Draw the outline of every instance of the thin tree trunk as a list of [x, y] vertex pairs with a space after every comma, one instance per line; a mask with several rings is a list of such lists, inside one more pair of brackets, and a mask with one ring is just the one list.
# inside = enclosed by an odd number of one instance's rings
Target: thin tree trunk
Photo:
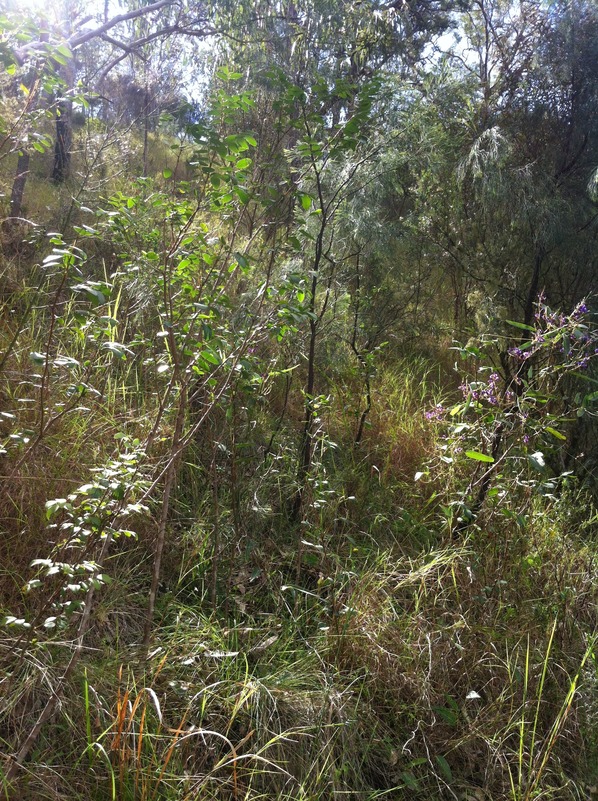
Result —
[[181, 387], [181, 393], [175, 426], [170, 458], [166, 472], [162, 502], [162, 506], [154, 555], [152, 578], [148, 600], [142, 645], [142, 653], [147, 657], [152, 630], [156, 599], [161, 575], [161, 566], [166, 536], [166, 532], [170, 508], [170, 500], [175, 481], [178, 464], [180, 456], [179, 447], [182, 438], [183, 428], [186, 411], [186, 389]]
[[219, 500], [218, 475], [217, 458], [217, 449], [215, 446], [214, 450], [211, 468], [212, 476], [212, 502], [214, 518], [212, 550], [212, 559], [209, 595], [212, 608], [216, 610], [217, 590], [219, 561], [220, 551], [220, 523]]
[[10, 216], [14, 218], [22, 217], [22, 210], [24, 193], [29, 172], [30, 154], [24, 150], [19, 154], [15, 176], [12, 187], [10, 205]]
[[360, 270], [360, 261], [358, 255], [357, 260], [355, 281], [354, 304], [354, 311], [353, 330], [351, 343], [351, 347], [363, 371], [366, 404], [360, 416], [357, 430], [354, 440], [354, 447], [358, 447], [361, 442], [363, 435], [367, 418], [371, 410], [372, 404], [370, 373], [369, 366], [363, 352], [357, 347], [359, 315], [361, 297]]
[[142, 177], [147, 177], [148, 169], [148, 144], [149, 122], [149, 92], [146, 85], [144, 92], [144, 129], [143, 150], [143, 154]]
[[52, 174], [52, 180], [57, 183], [63, 183], [70, 177], [71, 163], [72, 135], [72, 104], [68, 101], [64, 101], [59, 104], [56, 113], [56, 137], [54, 153], [54, 162]]
[[[318, 322], [312, 318], [310, 322], [310, 334], [308, 364], [308, 374], [304, 392], [305, 400], [303, 428], [300, 446], [299, 466], [297, 474], [297, 481], [298, 487], [292, 504], [290, 516], [291, 521], [295, 523], [300, 520], [307, 480], [310, 471], [312, 456], [314, 405], [315, 371], [315, 349], [317, 337]], [[317, 287], [317, 274], [312, 281], [312, 291], [314, 298]]]
[[526, 301], [524, 312], [524, 324], [531, 325], [534, 315], [534, 305], [537, 299], [539, 291], [541, 272], [544, 257], [544, 253], [541, 249], [535, 256], [534, 267]]
[[65, 85], [61, 98], [57, 104], [55, 115], [55, 126], [56, 136], [54, 152], [54, 161], [52, 175], [52, 180], [57, 183], [62, 183], [70, 179], [72, 144], [72, 120], [73, 112], [72, 95], [75, 84], [76, 72], [74, 60], [70, 59], [60, 69], [60, 76], [64, 79]]
[[313, 441], [314, 402], [315, 380], [315, 365], [316, 345], [320, 320], [323, 311], [316, 315], [316, 298], [324, 249], [324, 238], [327, 226], [326, 208], [323, 197], [319, 171], [314, 167], [318, 190], [319, 204], [322, 214], [319, 233], [316, 239], [314, 257], [311, 273], [312, 277], [310, 291], [309, 311], [311, 315], [309, 345], [307, 365], [308, 370], [304, 393], [304, 419], [299, 454], [299, 465], [297, 473], [297, 489], [291, 505], [290, 514], [290, 521], [296, 524], [300, 520], [308, 477], [311, 468]]

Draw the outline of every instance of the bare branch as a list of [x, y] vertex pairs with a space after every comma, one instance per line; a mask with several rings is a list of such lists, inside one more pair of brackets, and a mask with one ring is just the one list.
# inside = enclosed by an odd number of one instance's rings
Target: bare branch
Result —
[[112, 18], [98, 28], [72, 37], [67, 42], [71, 48], [75, 48], [91, 40], [100, 36], [122, 22], [128, 21], [142, 16], [146, 16], [165, 7], [176, 5], [176, 0], [159, 0], [152, 4]]
[[98, 78], [98, 83], [101, 84], [112, 69], [129, 55], [133, 54], [145, 45], [159, 38], [165, 38], [170, 35], [176, 33], [187, 36], [194, 37], [207, 37], [216, 33], [214, 29], [209, 28], [195, 29], [176, 24], [161, 29], [153, 33], [129, 43], [121, 42], [103, 33], [100, 38], [104, 41], [123, 51], [123, 53], [112, 60], [100, 71]]
[[[155, 3], [126, 13], [115, 16], [97, 28], [77, 34], [72, 35], [70, 38], [66, 39], [65, 43], [70, 49], [74, 49], [89, 41], [99, 37], [119, 24], [142, 16], [146, 16], [154, 12], [169, 6], [173, 6], [177, 4], [177, 0], [158, 0]], [[15, 51], [14, 55], [19, 65], [22, 65], [30, 56], [46, 49], [48, 43], [41, 40], [33, 41]]]

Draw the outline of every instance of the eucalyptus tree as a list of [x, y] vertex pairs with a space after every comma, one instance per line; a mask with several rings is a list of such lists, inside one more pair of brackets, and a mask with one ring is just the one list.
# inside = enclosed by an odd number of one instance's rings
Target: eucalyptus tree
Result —
[[[27, 117], [41, 109], [53, 114], [55, 129], [52, 180], [60, 184], [70, 177], [71, 168], [73, 100], [86, 104], [90, 96], [101, 95], [104, 81], [127, 60], [136, 65], [138, 59], [148, 59], [152, 51], [159, 45], [161, 57], [169, 56], [154, 82], [170, 72], [180, 58], [180, 51], [167, 53], [163, 44], [182, 37], [200, 39], [212, 35], [214, 30], [207, 19], [204, 5], [176, 0], [158, 0], [148, 5], [138, 5], [110, 17], [107, 5], [102, 15], [92, 6], [87, 14], [86, 9], [70, 2], [60, 9], [57, 19], [53, 22], [43, 19], [37, 24], [21, 13], [16, 12], [6, 19], [4, 48], [12, 70], [21, 80], [27, 99]], [[19, 141], [17, 136], [11, 137], [21, 154], [12, 193], [11, 216], [20, 216], [29, 164], [30, 150], [23, 141], [32, 129], [26, 126]], [[149, 78], [145, 79], [144, 121], [146, 132], [149, 124]], [[93, 51], [92, 59], [84, 57], [87, 48]], [[82, 74], [81, 67], [88, 65], [87, 74]], [[42, 142], [37, 148], [46, 147]]]
[[427, 234], [429, 259], [441, 268], [454, 303], [456, 329], [473, 325], [475, 310], [481, 297], [493, 316], [503, 307], [508, 315], [530, 323], [538, 293], [544, 289], [551, 303], [568, 305], [594, 290], [596, 215], [586, 186], [598, 157], [598, 138], [591, 121], [596, 109], [596, 9], [592, 3], [557, 4], [548, 9], [535, 0], [529, 0], [516, 9], [500, 0], [479, 0], [463, 16], [458, 44], [450, 48], [418, 85], [420, 92], [410, 124], [420, 128], [420, 142], [436, 142], [425, 159], [414, 158], [411, 172], [413, 185], [418, 187], [411, 219], [418, 232]]
[[[272, 243], [279, 237], [299, 244], [292, 259], [277, 261], [277, 269], [296, 273], [304, 288], [307, 317], [300, 326], [292, 361], [300, 366], [303, 411], [298, 438], [296, 485], [289, 516], [297, 522], [303, 514], [316, 437], [316, 420], [326, 396], [326, 380], [319, 377], [324, 350], [322, 339], [328, 323], [339, 316], [335, 298], [354, 296], [356, 254], [363, 250], [358, 270], [368, 272], [370, 253], [348, 233], [345, 223], [355, 196], [377, 181], [376, 173], [382, 149], [396, 147], [396, 138], [382, 117], [381, 80], [384, 75], [397, 75], [400, 82], [412, 77], [428, 43], [453, 24], [450, 13], [456, 6], [442, 1], [423, 4], [390, 4], [309, 0], [274, 4], [266, 1], [249, 4], [218, 2], [211, 7], [215, 26], [226, 31], [213, 55], [215, 63], [231, 65], [256, 102], [246, 121], [256, 133], [257, 147], [254, 158], [255, 191], [270, 199], [266, 233]], [[352, 327], [343, 333], [346, 348], [353, 348], [363, 370], [362, 343], [358, 343]], [[374, 280], [362, 282], [360, 310], [373, 306], [365, 295], [373, 288]], [[366, 345], [371, 348], [380, 338], [380, 331]], [[384, 210], [369, 209], [373, 217]]]

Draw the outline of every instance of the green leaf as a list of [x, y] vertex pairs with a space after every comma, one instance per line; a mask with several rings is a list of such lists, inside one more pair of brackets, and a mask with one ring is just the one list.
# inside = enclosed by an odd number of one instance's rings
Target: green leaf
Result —
[[237, 186], [234, 189], [235, 194], [239, 197], [240, 201], [245, 205], [250, 201], [250, 195], [243, 187]]
[[454, 710], [447, 707], [439, 706], [433, 706], [432, 708], [434, 712], [440, 716], [447, 724], [453, 726], [457, 724], [458, 716], [458, 712]]
[[246, 256], [236, 251], [235, 256], [236, 260], [240, 268], [245, 271], [250, 267], [249, 262]]
[[68, 59], [73, 58], [73, 54], [72, 52], [67, 45], [63, 44], [59, 45], [58, 45], [56, 49], [58, 53], [62, 54], [62, 55]]
[[89, 284], [80, 284], [73, 287], [73, 291], [80, 291], [85, 293], [90, 296], [91, 301], [95, 305], [102, 305], [106, 302], [106, 298], [104, 293]]
[[232, 81], [240, 79], [242, 77], [242, 73], [236, 72], [231, 71], [228, 66], [222, 66], [217, 71], [217, 77], [224, 81]]
[[410, 789], [416, 791], [420, 791], [420, 786], [417, 780], [413, 774], [413, 773], [406, 771], [401, 774], [401, 776], [406, 786]]
[[549, 433], [554, 437], [562, 441], [566, 441], [566, 436], [557, 430], [551, 427], [547, 426], [545, 430]]
[[307, 194], [300, 194], [300, 201], [303, 209], [307, 211], [311, 208], [312, 202], [312, 198]]
[[595, 379], [583, 373], [575, 371], [571, 371], [571, 373], [570, 374], [576, 377], [584, 379], [589, 382], [598, 385], [598, 380]]
[[165, 168], [162, 173], [163, 177], [166, 179], [172, 178], [173, 172], [171, 169], [167, 168]]
[[101, 348], [107, 350], [110, 352], [117, 358], [121, 360], [126, 360], [126, 354], [132, 354], [132, 351], [122, 344], [115, 342], [109, 342], [102, 344]]
[[250, 158], [243, 158], [236, 163], [235, 168], [238, 170], [244, 170], [248, 168], [252, 163], [252, 159]]
[[[48, 519], [61, 508], [68, 508], [69, 506], [68, 500], [64, 498], [58, 498], [46, 502], [45, 505], [46, 511], [46, 515]], [[38, 564], [40, 560], [34, 560], [34, 564]]]
[[478, 451], [470, 450], [465, 452], [465, 455], [469, 458], [478, 461], [486, 463], [492, 463], [495, 461], [493, 457]]
[[562, 345], [565, 356], [569, 356], [571, 352], [571, 343], [570, 339], [568, 335], [564, 334], [562, 338]]
[[200, 355], [205, 361], [211, 364], [216, 365], [220, 365], [221, 362], [218, 356], [209, 350], [204, 350]]
[[445, 779], [450, 783], [453, 779], [452, 772], [449, 764], [444, 756], [440, 755], [436, 756], [436, 760]]
[[522, 323], [516, 321], [506, 320], [507, 324], [508, 324], [519, 329], [535, 332], [535, 330], [532, 326]]

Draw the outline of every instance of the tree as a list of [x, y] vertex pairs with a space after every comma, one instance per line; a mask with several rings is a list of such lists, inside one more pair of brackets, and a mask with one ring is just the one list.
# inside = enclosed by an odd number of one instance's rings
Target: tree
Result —
[[494, 299], [494, 316], [502, 306], [506, 315], [530, 323], [539, 291], [544, 289], [551, 304], [569, 306], [595, 288], [595, 253], [596, 213], [586, 187], [598, 157], [598, 140], [589, 121], [596, 109], [595, 12], [589, 8], [553, 7], [549, 12], [536, 2], [526, 3], [519, 12], [496, 0], [480, 0], [464, 15], [460, 40], [421, 78], [419, 95], [412, 98], [408, 128], [419, 145], [413, 152], [403, 183], [411, 193], [409, 220], [418, 237], [425, 233], [427, 258], [436, 276], [439, 267], [454, 300], [454, 326], [458, 332], [473, 326], [478, 295]]
[[[92, 14], [80, 18], [69, 5], [63, 18], [54, 28], [42, 23], [37, 32], [37, 39], [32, 29], [31, 41], [21, 45], [17, 38], [11, 54], [19, 68], [37, 75], [40, 83], [46, 82], [46, 96], [49, 88], [52, 98], [48, 108], [53, 108], [55, 117], [55, 136], [52, 180], [60, 184], [69, 178], [71, 166], [72, 126], [73, 99], [84, 99], [89, 92], [101, 92], [103, 83], [107, 77], [125, 59], [138, 57], [151, 43], [177, 36], [204, 38], [214, 33], [207, 21], [203, 5], [187, 6], [177, 0], [159, 0], [109, 18], [104, 11], [104, 21], [94, 21]], [[28, 167], [28, 155], [24, 155], [18, 166], [12, 193], [11, 216], [20, 216]], [[78, 85], [78, 51], [92, 46], [100, 64], [92, 74], [85, 76], [83, 85]], [[147, 135], [149, 112], [149, 95], [146, 89], [144, 108], [145, 130]], [[143, 29], [127, 31], [127, 25], [143, 20]], [[49, 78], [53, 80], [51, 87], [47, 86]]]

